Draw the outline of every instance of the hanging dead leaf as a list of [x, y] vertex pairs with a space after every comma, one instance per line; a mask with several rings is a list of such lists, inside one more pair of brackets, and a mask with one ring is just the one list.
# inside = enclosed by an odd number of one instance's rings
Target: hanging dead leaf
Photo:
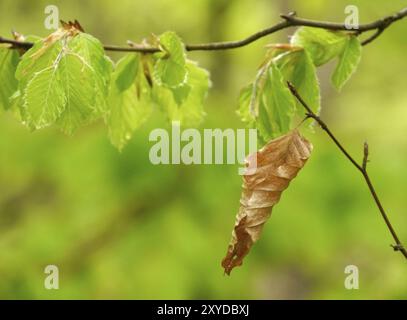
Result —
[[[294, 179], [309, 157], [312, 150], [312, 144], [299, 134], [298, 130], [294, 130], [287, 134], [271, 141], [257, 152], [248, 156], [246, 160], [247, 167], [254, 168], [250, 174], [243, 175], [243, 189], [240, 201], [240, 206], [232, 236], [228, 249], [226, 257], [222, 260], [222, 265], [228, 275], [234, 267], [241, 265], [244, 258], [248, 253], [253, 244], [259, 239], [263, 226], [270, 216], [272, 208], [279, 201], [281, 194], [288, 186], [291, 180]], [[254, 161], [257, 161], [257, 165], [253, 167]]]

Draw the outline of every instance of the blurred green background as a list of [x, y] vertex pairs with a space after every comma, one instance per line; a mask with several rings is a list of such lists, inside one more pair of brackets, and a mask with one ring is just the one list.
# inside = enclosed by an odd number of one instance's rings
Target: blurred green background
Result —
[[[154, 128], [168, 126], [157, 114], [137, 132], [128, 146], [121, 154], [109, 143], [105, 127], [100, 123], [81, 129], [71, 138], [52, 128], [31, 133], [9, 114], [2, 114], [0, 123], [0, 298], [99, 299], [285, 299], [402, 299], [407, 297], [407, 264], [401, 254], [392, 252], [390, 245], [393, 241], [361, 177], [321, 130], [306, 134], [315, 146], [312, 157], [276, 206], [261, 238], [240, 268], [235, 269], [230, 277], [224, 276], [220, 263], [226, 251], [239, 203], [241, 184], [236, 165], [154, 166], [149, 162], [149, 132]], [[174, 30], [188, 43], [239, 39], [279, 21], [279, 14], [294, 10], [302, 17], [343, 22], [346, 1], [197, 0], [191, 1], [139, 0], [97, 1], [30, 1], [0, 0], [0, 35], [9, 36], [11, 27], [24, 34], [46, 35], [44, 7], [49, 4], [57, 5], [63, 20], [78, 19], [86, 30], [108, 44], [125, 44], [127, 38], [137, 42], [152, 33]], [[363, 141], [368, 140], [371, 151], [370, 173], [400, 238], [407, 244], [406, 182], [407, 178], [407, 59], [407, 19], [393, 25], [381, 37], [365, 48], [359, 69], [339, 95], [328, 83], [333, 64], [318, 69], [322, 92], [323, 117], [355, 157], [361, 158]], [[191, 52], [189, 57], [211, 71], [213, 86], [206, 103], [207, 116], [202, 128], [241, 128], [242, 124], [235, 113], [240, 88], [252, 80], [268, 43], [287, 42], [294, 29], [289, 29], [237, 50], [225, 52]], [[359, 7], [360, 22], [369, 22], [405, 7], [406, 1], [364, 1], [351, 2]], [[50, 264], [58, 265], [60, 272], [60, 290], [44, 290], [44, 267]], [[346, 290], [344, 268], [352, 264], [359, 267], [359, 290]]]

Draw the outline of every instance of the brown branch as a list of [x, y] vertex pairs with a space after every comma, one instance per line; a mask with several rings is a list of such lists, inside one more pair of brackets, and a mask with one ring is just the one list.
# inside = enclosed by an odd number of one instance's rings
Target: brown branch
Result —
[[[361, 24], [357, 29], [348, 29], [345, 24], [330, 22], [311, 20], [297, 17], [295, 12], [280, 16], [283, 20], [275, 25], [255, 33], [244, 39], [235, 41], [217, 42], [198, 44], [188, 44], [185, 46], [187, 51], [210, 51], [234, 49], [246, 46], [266, 36], [290, 27], [301, 26], [306, 26], [331, 30], [341, 30], [354, 32], [358, 35], [365, 32], [376, 30], [376, 32], [369, 38], [362, 42], [363, 46], [369, 43], [375, 39], [388, 27], [393, 23], [407, 16], [407, 7], [394, 14], [366, 24]], [[148, 46], [131, 43], [126, 47], [111, 45], [104, 45], [105, 51], [134, 52], [153, 53], [161, 50], [157, 47]], [[0, 43], [4, 43], [11, 44], [13, 48], [29, 49], [34, 44], [30, 42], [23, 42], [0, 37]]]
[[383, 207], [367, 171], [367, 167], [369, 152], [368, 145], [365, 141], [364, 148], [364, 154], [363, 161], [362, 165], [358, 164], [357, 162], [348, 152], [337, 139], [328, 127], [326, 123], [316, 114], [312, 110], [302, 98], [297, 91], [293, 85], [289, 82], [287, 82], [289, 88], [291, 92], [306, 110], [306, 117], [314, 119], [319, 125], [329, 136], [335, 144], [354, 166], [360, 171], [363, 176], [371, 194], [391, 234], [393, 238], [396, 243], [395, 245], [391, 245], [395, 251], [400, 251], [404, 256], [407, 260], [407, 251], [402, 244], [399, 239]]
[[367, 142], [365, 142], [364, 145], [364, 155], [362, 164], [362, 168], [366, 171], [367, 167], [367, 163], [369, 162], [368, 156], [369, 158], [369, 147]]
[[362, 40], [362, 45], [364, 46], [368, 44], [373, 41], [383, 33], [386, 28], [387, 27], [379, 27], [372, 36], [371, 36], [363, 41]]

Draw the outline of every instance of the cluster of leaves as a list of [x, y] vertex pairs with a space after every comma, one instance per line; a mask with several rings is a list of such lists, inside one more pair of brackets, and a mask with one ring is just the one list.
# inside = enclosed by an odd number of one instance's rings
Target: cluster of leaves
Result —
[[117, 148], [122, 149], [131, 137], [135, 129], [147, 119], [155, 106], [164, 112], [170, 120], [178, 120], [185, 126], [197, 126], [204, 116], [203, 103], [210, 85], [209, 73], [186, 58], [184, 43], [174, 32], [167, 32], [154, 39], [155, 44], [162, 50], [152, 55], [146, 55], [131, 53], [125, 56], [115, 64], [106, 56], [102, 45], [99, 40], [86, 33], [75, 23], [68, 23], [44, 39], [33, 38], [26, 39], [34, 42], [34, 46], [24, 53], [10, 49], [8, 45], [0, 47], [0, 79], [2, 86], [0, 93], [0, 106], [2, 110], [12, 109], [19, 114], [23, 123], [33, 130], [55, 125], [68, 134], [72, 134], [80, 127], [100, 119], [104, 120], [108, 128], [110, 140]]
[[296, 129], [292, 130], [293, 120], [304, 115], [303, 109], [297, 106], [296, 101], [287, 86], [287, 81], [292, 83], [300, 95], [312, 109], [313, 113], [318, 114], [320, 110], [320, 90], [315, 68], [338, 57], [338, 61], [331, 78], [334, 87], [339, 91], [355, 70], [359, 62], [361, 54], [361, 45], [355, 35], [346, 33], [307, 27], [301, 27], [295, 32], [289, 44], [272, 45], [258, 71], [254, 81], [242, 90], [240, 98], [239, 115], [248, 125], [258, 129], [260, 142], [263, 146], [258, 152], [247, 157], [248, 165], [256, 159], [256, 172], [243, 175], [243, 188], [240, 205], [228, 250], [221, 264], [228, 275], [235, 266], [240, 266], [252, 246], [259, 238], [264, 225], [271, 215], [271, 210], [280, 199], [282, 193], [303, 167], [311, 153], [312, 144], [299, 134]]
[[339, 91], [355, 70], [360, 60], [361, 54], [361, 44], [355, 35], [350, 33], [307, 27], [301, 27], [293, 35], [289, 44], [270, 45], [264, 61], [261, 65], [253, 82], [241, 90], [238, 112], [243, 121], [251, 127], [256, 127], [260, 135], [259, 139], [261, 144], [266, 144], [269, 140], [287, 133], [293, 127], [293, 119], [304, 114], [302, 108], [297, 108], [297, 103], [288, 89], [285, 82], [291, 81], [299, 93], [317, 115], [320, 110], [320, 93], [319, 84], [315, 68], [337, 58], [338, 61], [331, 78], [332, 85]]
[[[209, 73], [186, 58], [185, 47], [180, 38], [173, 32], [167, 32], [153, 39], [152, 45], [160, 47], [160, 51], [154, 54], [143, 54], [131, 53], [114, 63], [107, 57], [99, 40], [86, 33], [76, 24], [67, 24], [44, 39], [31, 38], [35, 45], [20, 57], [21, 52], [9, 49], [8, 45], [0, 46], [0, 78], [2, 85], [0, 92], [0, 106], [2, 110], [12, 109], [17, 110], [24, 124], [34, 130], [55, 124], [68, 134], [72, 134], [77, 128], [103, 118], [108, 127], [110, 141], [121, 150], [131, 137], [135, 129], [147, 119], [155, 107], [164, 112], [170, 120], [177, 120], [186, 126], [197, 126], [204, 116], [203, 103], [210, 85]], [[297, 116], [303, 114], [286, 86], [286, 81], [291, 81], [305, 101], [318, 113], [320, 108], [320, 90], [315, 68], [337, 58], [337, 64], [332, 76], [332, 84], [339, 91], [356, 68], [361, 56], [361, 46], [356, 36], [350, 33], [301, 26], [295, 33], [289, 43], [270, 46], [253, 82], [242, 90], [240, 97], [239, 116], [250, 126], [258, 129], [261, 145], [290, 131]]]

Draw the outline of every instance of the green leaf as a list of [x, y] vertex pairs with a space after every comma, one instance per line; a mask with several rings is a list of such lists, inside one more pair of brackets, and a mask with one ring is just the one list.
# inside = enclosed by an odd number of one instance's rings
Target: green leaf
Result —
[[23, 99], [21, 91], [18, 88], [10, 97], [9, 99], [10, 105], [9, 109], [12, 114], [19, 122], [23, 122], [24, 124], [24, 119], [26, 118], [23, 114], [22, 116], [22, 111]]
[[138, 54], [128, 54], [118, 61], [113, 75], [112, 76], [112, 80], [115, 84], [117, 89], [122, 92], [130, 88], [134, 84], [139, 68], [140, 63]]
[[249, 128], [255, 128], [255, 126], [256, 120], [254, 115], [251, 111], [250, 109], [250, 105], [252, 98], [253, 88], [254, 84], [250, 84], [241, 89], [239, 99], [239, 107], [237, 113], [238, 115], [244, 123], [246, 123]]
[[172, 92], [175, 102], [180, 106], [187, 98], [191, 90], [191, 86], [187, 83], [175, 88], [170, 88]]
[[259, 106], [261, 103], [263, 93], [268, 76], [268, 72], [273, 61], [275, 51], [271, 50], [267, 52], [265, 59], [259, 68], [253, 83], [241, 90], [241, 93], [239, 101], [239, 109], [238, 113], [241, 117], [244, 122], [251, 123], [256, 119], [259, 114]]
[[[240, 105], [238, 113], [243, 121], [247, 123], [249, 127], [257, 127], [261, 138], [260, 142], [264, 143], [274, 138], [284, 134], [290, 130], [291, 121], [294, 115], [295, 109], [295, 101], [287, 86], [282, 74], [278, 67], [272, 62], [265, 71], [264, 84], [261, 91], [256, 91], [252, 88], [256, 85], [257, 81], [241, 90], [239, 102]], [[251, 104], [255, 93], [259, 110], [257, 118], [251, 109]]]
[[62, 87], [60, 84], [59, 74], [57, 68], [51, 66], [35, 74], [28, 83], [25, 89], [24, 104], [24, 108], [27, 122], [35, 128], [40, 128], [48, 126], [54, 122], [55, 122], [65, 108], [66, 98]]
[[95, 93], [98, 78], [95, 77], [94, 71], [88, 63], [80, 56], [73, 54], [67, 54], [62, 57], [58, 70], [60, 77], [60, 85], [66, 98], [63, 111], [57, 121], [57, 125], [67, 134], [71, 135], [78, 128], [91, 122], [97, 118], [98, 112], [96, 105], [96, 96], [100, 93]]
[[18, 81], [18, 89], [11, 98], [12, 105], [12, 109], [20, 111], [21, 120], [32, 130], [36, 129], [35, 125], [28, 120], [29, 115], [26, 111], [25, 104], [25, 92], [28, 82], [38, 73], [46, 69], [54, 63], [62, 49], [61, 43], [56, 41], [52, 42], [46, 42], [46, 39], [39, 39], [34, 37], [30, 37], [30, 41], [34, 42], [34, 45], [27, 51], [23, 54], [15, 72], [15, 76]]
[[155, 81], [160, 85], [165, 85], [169, 87], [176, 87], [185, 83], [187, 77], [186, 58], [184, 45], [179, 37], [173, 32], [166, 32], [159, 37], [159, 44], [163, 51], [154, 55], [158, 58], [154, 66], [154, 72], [153, 72]]
[[259, 69], [256, 75], [256, 77], [253, 83], [251, 96], [250, 101], [249, 109], [250, 113], [254, 115], [255, 117], [258, 116], [259, 110], [259, 106], [261, 102], [261, 99], [264, 89], [268, 76], [268, 71], [272, 62], [271, 60], [264, 62], [263, 64]]
[[72, 53], [80, 57], [93, 71], [89, 76], [94, 78], [95, 86], [92, 93], [95, 95], [95, 108], [102, 116], [107, 110], [107, 105], [106, 101], [108, 93], [110, 79], [113, 68], [113, 62], [105, 55], [102, 43], [94, 37], [85, 33], [79, 33], [67, 44], [72, 51]]
[[338, 31], [332, 31], [320, 28], [306, 27], [300, 27], [294, 34], [291, 39], [291, 44], [305, 48], [310, 53], [313, 63], [317, 66], [324, 64], [335, 57], [341, 54], [347, 42], [348, 35], [346, 33]]
[[110, 89], [108, 102], [110, 106], [110, 112], [107, 118], [107, 122], [109, 133], [110, 142], [120, 150], [122, 150], [131, 137], [135, 129], [145, 122], [152, 110], [151, 94], [151, 90], [139, 65], [140, 64], [139, 55], [132, 54], [126, 56], [117, 62], [116, 68], [112, 76], [112, 81]]
[[331, 78], [333, 86], [339, 91], [342, 87], [349, 79], [356, 69], [359, 63], [361, 56], [362, 47], [359, 41], [356, 36], [349, 36], [349, 37], [342, 54], [340, 55], [339, 60]]
[[102, 44], [92, 36], [78, 31], [59, 29], [45, 39], [35, 42], [34, 46], [24, 54], [16, 70], [16, 77], [19, 81], [19, 93], [13, 94], [14, 102], [19, 104], [22, 118], [29, 127], [36, 129], [57, 123], [65, 133], [72, 134], [78, 127], [89, 123], [105, 114], [107, 110], [106, 101], [112, 66], [111, 61], [105, 56]]
[[58, 41], [51, 44], [47, 44], [42, 40], [41, 40], [34, 43], [33, 47], [28, 50], [22, 57], [20, 62], [17, 67], [15, 76], [19, 81], [19, 88], [24, 89], [27, 84], [32, 78], [35, 74], [51, 66], [56, 62], [58, 57], [62, 50], [62, 43]]
[[159, 107], [167, 114], [170, 121], [180, 121], [182, 126], [196, 126], [200, 124], [205, 114], [203, 107], [204, 101], [211, 83], [209, 79], [209, 74], [206, 70], [201, 68], [195, 63], [191, 61], [187, 61], [186, 68], [189, 74], [187, 84], [190, 88], [188, 95], [180, 105], [175, 101], [172, 91], [166, 87], [158, 86], [154, 86], [154, 100]]
[[279, 69], [275, 64], [271, 64], [268, 73], [268, 77], [265, 85], [263, 97], [263, 103], [259, 106], [264, 108], [264, 116], [261, 112], [258, 119], [263, 123], [267, 123], [269, 131], [262, 134], [265, 139], [274, 138], [282, 135], [286, 133], [290, 130], [290, 125], [295, 109], [295, 101], [287, 86]]
[[[320, 91], [318, 79], [316, 73], [316, 69], [309, 54], [306, 50], [300, 49], [301, 50], [290, 51], [286, 54], [281, 56], [276, 61], [277, 66], [279, 67], [285, 80], [291, 82], [304, 100], [317, 115], [320, 110]], [[303, 114], [301, 106], [298, 108]]]
[[55, 42], [51, 44], [41, 40], [35, 43], [33, 47], [24, 54], [17, 68], [15, 77], [19, 80], [20, 98], [18, 100], [22, 118], [30, 128], [36, 129], [48, 126], [54, 122], [64, 109], [65, 97], [59, 81], [59, 76], [57, 70], [60, 59], [63, 45], [59, 42]]
[[19, 56], [18, 52], [7, 47], [0, 47], [0, 81], [1, 85], [0, 94], [0, 109], [6, 110], [10, 108], [11, 105], [10, 98], [18, 88], [18, 82], [14, 75], [19, 61]]
[[[135, 129], [145, 122], [152, 112], [151, 103], [148, 98], [137, 97], [137, 88], [135, 84], [127, 90], [111, 97], [109, 100], [112, 104], [112, 108], [107, 122], [109, 131], [109, 137], [112, 144], [120, 150], [122, 150], [129, 140], [130, 140]], [[144, 92], [140, 95], [145, 96], [147, 92]], [[148, 89], [145, 86], [144, 89]]]

